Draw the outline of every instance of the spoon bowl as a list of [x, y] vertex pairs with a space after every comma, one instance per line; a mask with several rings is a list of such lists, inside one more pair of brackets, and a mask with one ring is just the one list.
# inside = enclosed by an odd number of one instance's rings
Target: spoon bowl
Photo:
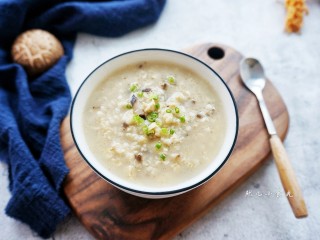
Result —
[[262, 66], [258, 60], [253, 58], [246, 58], [241, 61], [240, 66], [240, 73], [243, 81], [247, 88], [253, 92], [254, 93], [257, 91], [261, 91], [265, 87], [266, 79], [264, 72], [264, 70]]

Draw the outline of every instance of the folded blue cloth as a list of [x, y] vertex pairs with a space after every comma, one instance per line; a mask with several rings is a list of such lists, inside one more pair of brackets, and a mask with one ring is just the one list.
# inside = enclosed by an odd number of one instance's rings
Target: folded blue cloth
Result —
[[[65, 76], [65, 67], [72, 57], [72, 50], [77, 32], [84, 32], [103, 36], [116, 37], [140, 27], [145, 26], [156, 21], [161, 13], [165, 0], [143, 0], [91, 1], [33, 0], [0, 0], [0, 7], [0, 159], [8, 164], [10, 185], [12, 196], [5, 210], [6, 214], [27, 224], [42, 237], [47, 238], [54, 232], [57, 224], [63, 220], [70, 211], [61, 194], [61, 185], [68, 171], [65, 164], [60, 142], [59, 130], [61, 122], [68, 112], [71, 97]], [[12, 62], [10, 54], [11, 46], [15, 38], [22, 32], [32, 28], [39, 28], [47, 30], [57, 36], [64, 46], [65, 54], [52, 68], [36, 78], [32, 79], [27, 76], [25, 70], [19, 65]]]

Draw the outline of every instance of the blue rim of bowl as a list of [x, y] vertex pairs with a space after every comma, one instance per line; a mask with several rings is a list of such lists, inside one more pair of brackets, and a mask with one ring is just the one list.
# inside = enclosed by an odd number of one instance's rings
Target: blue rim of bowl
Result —
[[[74, 97], [71, 105], [70, 118], [70, 126], [72, 137], [78, 151], [82, 157], [93, 170], [101, 177], [108, 182], [117, 187], [124, 190], [140, 194], [157, 196], [162, 195], [171, 195], [175, 194], [182, 193], [195, 188], [201, 185], [207, 181], [215, 175], [225, 164], [229, 158], [234, 148], [237, 139], [239, 127], [239, 120], [237, 107], [236, 102], [233, 95], [231, 91], [225, 82], [215, 70], [214, 70], [208, 65], [202, 61], [188, 54], [174, 50], [169, 49], [155, 48], [147, 48], [143, 49], [139, 49], [123, 53], [109, 59], [102, 63], [91, 72], [85, 79], [81, 84], [76, 93]], [[90, 161], [85, 157], [77, 143], [74, 133], [72, 123], [73, 110], [74, 104], [80, 91], [82, 87], [92, 74], [102, 66], [113, 60], [122, 56], [137, 52], [141, 52], [143, 51], [159, 51], [172, 52], [178, 54], [183, 55], [192, 59], [202, 64], [215, 74], [225, 86], [228, 91], [231, 98], [233, 102], [234, 109], [236, 117], [236, 126], [234, 140], [228, 154], [218, 168], [213, 171], [210, 175], [198, 182], [190, 186], [182, 188], [176, 190], [157, 192], [152, 192], [142, 191], [130, 188], [122, 185], [111, 180], [98, 171], [95, 167], [91, 165]]]

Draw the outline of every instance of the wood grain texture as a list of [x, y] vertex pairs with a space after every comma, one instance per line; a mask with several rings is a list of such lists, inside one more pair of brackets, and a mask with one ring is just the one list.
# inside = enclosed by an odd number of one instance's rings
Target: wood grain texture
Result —
[[306, 205], [300, 188], [292, 166], [290, 162], [287, 154], [283, 144], [277, 135], [272, 135], [270, 139], [270, 143], [275, 162], [280, 176], [281, 181], [290, 204], [294, 214], [298, 218], [303, 218], [308, 216]]
[[[73, 142], [69, 127], [69, 117], [64, 120], [61, 130], [62, 144], [64, 149], [66, 162], [70, 170], [64, 185], [64, 190], [67, 198], [76, 215], [88, 230], [98, 239], [170, 239], [182, 231], [210, 210], [229, 194], [257, 169], [267, 157], [270, 152], [269, 137], [264, 125], [255, 97], [242, 85], [239, 74], [239, 63], [242, 58], [240, 53], [229, 47], [222, 45], [209, 43], [194, 46], [184, 51], [200, 59], [209, 65], [225, 80], [232, 91], [237, 102], [240, 119], [240, 125], [238, 139], [234, 150], [230, 158], [225, 165], [210, 181], [198, 188], [179, 196], [166, 199], [156, 200], [139, 198], [123, 192], [110, 185], [93, 172], [86, 162], [82, 160]], [[268, 80], [264, 91], [264, 95], [276, 128], [281, 139], [285, 137], [288, 128], [289, 116], [285, 105], [279, 94]], [[223, 49], [225, 54], [221, 60], [214, 60], [208, 56], [208, 49], [214, 46]]]

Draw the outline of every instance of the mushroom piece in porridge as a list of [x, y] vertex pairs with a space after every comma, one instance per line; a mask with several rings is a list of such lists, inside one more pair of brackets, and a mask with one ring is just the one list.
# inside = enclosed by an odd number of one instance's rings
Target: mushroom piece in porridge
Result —
[[91, 151], [104, 166], [118, 176], [129, 181], [146, 186], [159, 187], [173, 186], [192, 178], [205, 168], [216, 156], [224, 139], [226, 126], [224, 110], [216, 92], [208, 82], [186, 68], [162, 62], [145, 62], [134, 65], [129, 65], [112, 73], [94, 90], [86, 104], [86, 108], [84, 112], [84, 127], [86, 139]]

